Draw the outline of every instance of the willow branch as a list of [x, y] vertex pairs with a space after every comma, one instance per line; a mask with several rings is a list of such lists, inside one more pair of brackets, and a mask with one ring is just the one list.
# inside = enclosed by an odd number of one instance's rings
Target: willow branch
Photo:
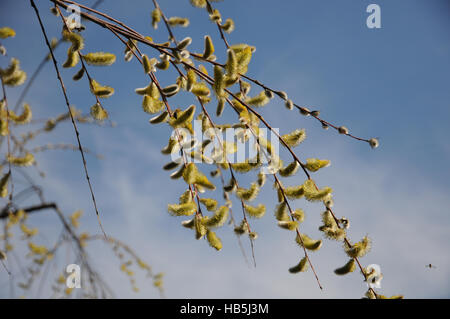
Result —
[[50, 52], [54, 66], [65, 100], [71, 120], [75, 133], [78, 145], [82, 160], [85, 173], [86, 180], [87, 180], [93, 203], [98, 222], [103, 233], [105, 237], [107, 237], [102, 225], [99, 214], [95, 197], [88, 172], [87, 163], [85, 157], [80, 139], [80, 134], [74, 119], [64, 83], [60, 74], [56, 59], [54, 55], [53, 50], [50, 44], [43, 24], [38, 10], [34, 2], [34, 0], [30, 0], [30, 3], [34, 10], [36, 14], [40, 26], [47, 46]]
[[[123, 28], [83, 12], [80, 14], [85, 18], [105, 28], [109, 29], [115, 33], [120, 34], [128, 38], [132, 39], [149, 46], [157, 50], [161, 53], [166, 54], [173, 58], [174, 58], [173, 54], [169, 51], [173, 50], [177, 50], [177, 48], [171, 48], [153, 43], [142, 36], [130, 28]], [[304, 166], [304, 165], [293, 151], [279, 135], [273, 129], [261, 115], [234, 94], [227, 89], [225, 91], [231, 96], [242, 104], [246, 109], [252, 113], [270, 130], [275, 134], [276, 134], [280, 141], [292, 155], [295, 161], [299, 163], [308, 179], [311, 179], [310, 175]], [[184, 62], [182, 62], [185, 67], [193, 69], [200, 77], [206, 80], [211, 86], [214, 82], [214, 80], [196, 68]], [[241, 74], [246, 79], [262, 87], [271, 91], [281, 97], [280, 92], [269, 88], [260, 82], [249, 77]], [[337, 129], [338, 127], [316, 116], [312, 116], [322, 123]], [[358, 259], [359, 258], [354, 258], [366, 280], [367, 277]], [[369, 141], [349, 134], [345, 134], [358, 140], [367, 142]], [[51, 1], [67, 7], [68, 6], [58, 0], [49, 0]], [[207, 61], [207, 62], [224, 67], [224, 65], [213, 61]], [[108, 16], [104, 14], [101, 15], [112, 21], [118, 21]], [[347, 245], [352, 247], [347, 237], [344, 240]], [[193, 56], [201, 59], [202, 57], [194, 53], [190, 53]], [[227, 97], [227, 103], [232, 106], [231, 102]], [[302, 109], [302, 107], [295, 104], [298, 109]], [[337, 219], [333, 212], [332, 214], [336, 221]], [[76, 3], [71, 1], [70, 1], [70, 3]]]

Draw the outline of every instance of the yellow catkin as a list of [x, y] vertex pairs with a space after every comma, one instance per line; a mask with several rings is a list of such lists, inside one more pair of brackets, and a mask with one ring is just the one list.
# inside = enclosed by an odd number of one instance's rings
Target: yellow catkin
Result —
[[296, 237], [296, 241], [300, 246], [304, 246], [307, 249], [312, 251], [316, 251], [320, 249], [322, 245], [322, 240], [314, 240], [305, 234], [301, 234], [301, 240], [300, 238], [297, 234]]
[[301, 186], [292, 186], [284, 188], [284, 192], [287, 197], [291, 199], [298, 199], [304, 196], [304, 190], [303, 185], [299, 185]]
[[319, 227], [319, 230], [322, 231], [327, 238], [333, 240], [341, 241], [345, 238], [346, 234], [346, 233], [345, 229], [339, 228], [333, 216], [329, 210], [328, 209], [322, 213], [322, 219], [323, 225]]
[[180, 17], [170, 17], [168, 20], [168, 24], [171, 26], [180, 26], [185, 27], [189, 26], [189, 19]]
[[220, 98], [217, 104], [216, 114], [217, 116], [221, 116], [223, 112], [223, 111], [225, 108], [225, 104], [226, 100], [224, 98]]
[[308, 268], [308, 262], [306, 257], [303, 257], [297, 265], [293, 267], [289, 268], [289, 272], [295, 274], [293, 273], [305, 272]]
[[283, 203], [278, 204], [275, 210], [275, 218], [279, 221], [289, 221], [290, 219], [289, 215], [287, 211], [287, 207], [286, 202], [281, 202]]
[[69, 48], [67, 52], [67, 58], [63, 65], [61, 65], [65, 68], [70, 68], [74, 67], [78, 64], [79, 60], [79, 53], [75, 51], [75, 52], [70, 49], [72, 48]]
[[249, 93], [251, 89], [251, 84], [247, 83], [249, 82], [241, 81], [241, 84], [242, 90], [244, 94], [245, 95], [249, 94]]
[[237, 64], [238, 72], [242, 74], [244, 74], [247, 72], [249, 63], [250, 63], [252, 55], [252, 49], [250, 46], [246, 46], [245, 48], [239, 51], [235, 51], [237, 60]]
[[306, 180], [302, 186], [304, 193], [305, 198], [309, 201], [321, 201], [331, 194], [332, 190], [330, 187], [325, 187], [321, 189], [318, 190], [313, 180], [309, 179], [307, 180]]
[[222, 249], [222, 243], [220, 239], [213, 231], [209, 230], [208, 230], [206, 234], [207, 240], [210, 246], [214, 248], [219, 251]]
[[183, 173], [183, 178], [187, 184], [194, 184], [199, 185], [208, 189], [214, 190], [215, 188], [214, 184], [211, 183], [204, 174], [199, 171], [194, 163], [189, 163]]
[[133, 39], [129, 39], [125, 48], [124, 53], [125, 54], [124, 58], [126, 62], [130, 62], [133, 57], [137, 47], [137, 41]]
[[149, 95], [144, 95], [143, 101], [142, 104], [143, 111], [150, 114], [154, 114], [160, 111], [164, 108], [164, 103], [161, 101], [152, 97]]
[[170, 97], [178, 93], [180, 88], [178, 84], [173, 84], [171, 85], [170, 85], [161, 89], [161, 91], [166, 97]]
[[190, 105], [185, 111], [181, 112], [176, 119], [172, 118], [169, 122], [169, 124], [173, 127], [180, 127], [187, 124], [191, 122], [194, 116], [196, 107], [194, 106], [196, 105]]
[[189, 202], [192, 202], [193, 200], [192, 194], [190, 190], [188, 188], [179, 198], [179, 203], [182, 204]]
[[179, 50], [183, 50], [187, 48], [191, 43], [192, 42], [192, 38], [188, 37], [185, 38], [178, 43], [177, 48]]
[[193, 214], [196, 212], [197, 208], [196, 204], [193, 202], [186, 202], [188, 203], [180, 204], [169, 204], [168, 207], [168, 212], [173, 215], [176, 216], [184, 216], [182, 215], [188, 216]]
[[243, 200], [247, 201], [251, 201], [255, 199], [257, 196], [260, 190], [257, 183], [252, 183], [249, 189], [242, 188], [238, 188], [236, 192], [237, 196]]
[[169, 60], [165, 59], [164, 59], [159, 62], [155, 64], [155, 67], [162, 70], [167, 70], [169, 68], [170, 64]]
[[40, 255], [46, 255], [48, 252], [48, 248], [42, 245], [37, 245], [31, 242], [29, 242], [28, 245], [29, 248], [31, 253], [33, 254]]
[[208, 75], [208, 72], [205, 66], [201, 65], [199, 65], [198, 68], [200, 71], [206, 75]]
[[371, 241], [369, 237], [365, 236], [361, 241], [356, 243], [352, 245], [352, 248], [349, 248], [347, 244], [345, 242], [345, 250], [348, 256], [352, 258], [362, 257], [368, 253], [370, 251], [371, 247]]
[[248, 225], [247, 222], [244, 221], [246, 220], [242, 220], [240, 224], [234, 228], [234, 232], [238, 235], [242, 235], [248, 233], [249, 231]]
[[344, 275], [353, 272], [356, 268], [356, 264], [354, 259], [352, 258], [342, 267], [338, 268], [334, 270], [335, 274], [340, 275]]
[[378, 294], [377, 297], [377, 299], [404, 299], [404, 296], [402, 295], [394, 295], [390, 297], [388, 297], [384, 295]]
[[0, 135], [3, 136], [7, 136], [9, 133], [9, 122], [7, 119], [7, 115], [6, 117], [7, 111], [6, 104], [4, 100], [0, 100]]
[[98, 102], [91, 107], [90, 112], [91, 116], [95, 119], [99, 121], [100, 121], [104, 120], [108, 118], [108, 113]]
[[92, 52], [82, 56], [87, 64], [99, 66], [108, 66], [112, 64], [116, 61], [116, 57], [115, 55], [111, 53], [101, 52]]
[[201, 198], [200, 201], [203, 205], [204, 204], [208, 211], [214, 211], [216, 209], [218, 202], [216, 200], [209, 198]]
[[335, 220], [333, 216], [329, 210], [325, 210], [321, 215], [324, 226], [333, 227], [337, 225]]
[[11, 110], [10, 109], [9, 115], [9, 119], [13, 121], [16, 124], [25, 124], [30, 122], [32, 117], [32, 112], [30, 107], [29, 104], [25, 103], [23, 107], [24, 107], [22, 114], [18, 115], [17, 115]]
[[83, 37], [79, 34], [74, 32], [70, 32], [66, 30], [68, 29], [64, 29], [62, 33], [64, 41], [70, 41], [72, 44], [70, 48], [73, 52], [75, 52], [83, 49], [84, 45], [84, 41]]
[[234, 21], [230, 18], [229, 18], [220, 26], [225, 32], [230, 33], [233, 31], [234, 31], [235, 27]]
[[315, 172], [324, 167], [328, 167], [330, 165], [330, 161], [328, 160], [322, 160], [314, 158], [309, 158], [306, 163], [305, 166], [306, 169], [312, 172]]
[[11, 28], [7, 27], [4, 27], [0, 28], [0, 38], [3, 39], [10, 37], [14, 37], [16, 34], [16, 32]]
[[187, 78], [186, 89], [187, 91], [191, 91], [191, 90], [196, 82], [197, 82], [197, 77], [195, 71], [194, 71], [191, 69], [190, 68], [187, 72]]
[[78, 228], [80, 224], [79, 221], [83, 213], [81, 210], [76, 210], [70, 217], [70, 221], [73, 227]]
[[5, 198], [8, 194], [8, 183], [10, 175], [10, 172], [7, 172], [0, 180], [0, 197]]
[[293, 161], [288, 165], [279, 170], [279, 174], [284, 177], [295, 175], [298, 170], [300, 166], [300, 165], [297, 161]]
[[261, 91], [259, 94], [251, 98], [246, 99], [246, 101], [245, 102], [250, 105], [257, 107], [260, 107], [265, 105], [269, 103], [270, 99], [265, 93], [265, 91]]
[[282, 138], [289, 147], [294, 147], [298, 145], [302, 142], [303, 142], [306, 137], [306, 133], [304, 129], [298, 129], [288, 134], [282, 135]]
[[263, 217], [264, 216], [266, 211], [266, 207], [262, 204], [260, 204], [257, 206], [253, 206], [245, 204], [244, 203], [244, 208], [250, 217], [259, 218]]
[[29, 166], [33, 164], [34, 164], [35, 160], [34, 155], [30, 153], [26, 153], [24, 156], [20, 157], [10, 156], [8, 157], [8, 161], [12, 164], [18, 166]]
[[76, 81], [80, 80], [83, 76], [85, 72], [84, 68], [82, 68], [71, 78], [75, 81]]
[[161, 150], [162, 154], [166, 154], [166, 155], [176, 152], [175, 147], [178, 143], [176, 139], [174, 138], [170, 138], [168, 144]]
[[235, 52], [232, 50], [228, 50], [227, 53], [227, 58], [228, 56], [227, 62], [225, 68], [226, 68], [227, 76], [231, 77], [229, 78], [233, 78], [237, 77], [237, 69], [238, 65], [237, 64], [237, 60]]
[[172, 170], [177, 167], [178, 167], [180, 163], [174, 162], [170, 162], [165, 165], [163, 167], [164, 170]]
[[18, 59], [14, 58], [12, 58], [8, 67], [5, 69], [0, 68], [0, 75], [2, 78], [6, 78], [12, 75], [12, 74], [20, 69], [20, 63]]
[[206, 0], [190, 0], [191, 5], [193, 5], [193, 6], [198, 8], [202, 8], [206, 7], [206, 2], [207, 4]]
[[158, 24], [161, 20], [161, 13], [159, 9], [155, 8], [152, 12], [151, 14], [152, 22], [152, 26], [155, 30], [156, 29], [158, 28]]
[[298, 226], [298, 223], [299, 222], [290, 220], [291, 221], [278, 221], [278, 226], [284, 229], [290, 230], [291, 231], [296, 230]]
[[146, 54], [142, 55], [142, 59], [144, 70], [145, 73], [148, 74], [152, 72], [153, 67], [150, 62], [150, 61], [147, 56], [148, 55], [144, 55]]
[[10, 76], [6, 78], [3, 78], [3, 82], [6, 86], [10, 86], [13, 87], [22, 85], [26, 80], [27, 79], [27, 75], [25, 71], [21, 70], [18, 70], [15, 72]]
[[195, 238], [198, 240], [202, 238], [206, 235], [208, 229], [206, 227], [202, 222], [201, 216], [197, 215], [194, 217], [194, 224], [195, 234]]
[[296, 220], [301, 223], [302, 222], [303, 222], [305, 218], [305, 214], [303, 210], [301, 209], [297, 209], [293, 211], [292, 215], [294, 218]]
[[261, 187], [265, 184], [266, 180], [266, 174], [262, 172], [261, 172], [259, 173], [258, 174], [257, 178], [257, 182], [259, 186], [260, 187]]
[[225, 91], [224, 93], [225, 84], [224, 79], [224, 75], [221, 67], [217, 66], [214, 66], [214, 81], [213, 88], [218, 98], [220, 98], [224, 97]]
[[92, 94], [96, 95], [98, 97], [103, 98], [107, 98], [111, 96], [114, 92], [114, 88], [107, 86], [103, 86], [99, 84], [96, 80], [92, 79], [91, 79], [90, 83], [90, 87]]
[[161, 114], [154, 117], [149, 120], [150, 123], [152, 124], [156, 124], [166, 122], [169, 117], [169, 113], [166, 111], [165, 111], [161, 113]]
[[135, 92], [140, 95], [148, 95], [157, 100], [158, 98], [159, 100], [160, 96], [159, 90], [155, 83], [153, 82], [151, 82], [148, 86], [143, 88], [139, 88], [135, 89]]
[[208, 59], [212, 57], [214, 53], [215, 49], [212, 41], [210, 36], [208, 35], [206, 36], [205, 37], [205, 46], [203, 54], [203, 58], [206, 59]]
[[38, 231], [38, 229], [36, 228], [29, 228], [29, 227], [24, 224], [26, 223], [21, 223], [20, 226], [21, 231], [22, 231], [26, 238], [29, 238], [34, 236], [37, 235]]
[[230, 179], [229, 183], [223, 187], [224, 191], [227, 192], [231, 192], [236, 190], [236, 183], [234, 179]]
[[221, 206], [220, 208], [215, 211], [214, 215], [210, 217], [208, 216], [203, 217], [202, 222], [207, 228], [215, 228], [220, 227], [224, 225], [228, 217], [228, 214], [229, 210], [227, 206]]
[[171, 174], [170, 177], [172, 179], [178, 179], [182, 177], [184, 175], [182, 175], [185, 169], [185, 166], [182, 166], [179, 170]]
[[195, 95], [198, 97], [206, 97], [210, 95], [210, 91], [208, 87], [207, 87], [205, 83], [197, 83], [195, 84], [194, 84], [190, 91]]

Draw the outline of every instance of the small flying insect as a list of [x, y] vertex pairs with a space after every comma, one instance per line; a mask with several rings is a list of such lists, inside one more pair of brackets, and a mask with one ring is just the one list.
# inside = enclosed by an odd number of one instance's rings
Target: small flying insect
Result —
[[431, 263], [425, 266], [427, 268], [434, 269], [438, 268], [434, 265], [432, 265]]

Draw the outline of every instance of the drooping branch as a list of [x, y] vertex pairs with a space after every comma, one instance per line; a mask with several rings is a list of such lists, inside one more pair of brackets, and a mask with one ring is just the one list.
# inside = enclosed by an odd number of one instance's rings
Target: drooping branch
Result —
[[34, 213], [49, 209], [56, 209], [57, 207], [56, 203], [52, 202], [50, 203], [46, 203], [30, 206], [20, 209], [10, 210], [9, 206], [4, 207], [0, 212], [0, 219], [4, 219], [9, 217], [11, 215], [9, 214], [16, 215], [21, 210], [27, 213]]
[[69, 101], [64, 83], [60, 74], [56, 59], [54, 55], [53, 50], [50, 44], [43, 24], [37, 7], [34, 2], [34, 0], [30, 0], [30, 3], [35, 12], [48, 49], [49, 49], [56, 73], [64, 96], [66, 105], [68, 110], [75, 133], [77, 141], [83, 164], [85, 175], [89, 188], [91, 196], [98, 222], [103, 233], [105, 237], [107, 237], [102, 225], [92, 185], [90, 179], [87, 167], [87, 164], [84, 153], [80, 138], [80, 134], [73, 116]]
[[[108, 29], [117, 36], [120, 34], [128, 39], [132, 39], [145, 44], [174, 59], [174, 55], [171, 53], [179, 49], [156, 44], [150, 41], [132, 29], [126, 26], [122, 23], [102, 13], [101, 14], [84, 6], [86, 10], [96, 13], [122, 26], [120, 27], [116, 25], [82, 12], [81, 14], [86, 18], [103, 27]], [[227, 89], [224, 89], [230, 96], [244, 106], [247, 111], [253, 114], [271, 131], [276, 135], [281, 142], [291, 154], [294, 159], [302, 168], [308, 180], [311, 180], [310, 175], [306, 169], [304, 164], [293, 151], [283, 138], [277, 133], [263, 117], [250, 106], [246, 103], [244, 99], [231, 92]], [[371, 140], [359, 138], [350, 134], [346, 131], [320, 118], [318, 111], [310, 111], [294, 103], [292, 104], [303, 113], [311, 116], [317, 119], [325, 127], [331, 126], [342, 134], [346, 135], [357, 140], [367, 142], [372, 145]], [[180, 61], [186, 69], [191, 69], [209, 84], [214, 86], [214, 79], [195, 67], [185, 62]], [[282, 91], [278, 91], [270, 88], [257, 80], [242, 74], [238, 74], [242, 77], [277, 95], [282, 99], [286, 99]], [[339, 221], [329, 206], [325, 208], [331, 213], [339, 228], [340, 228]], [[367, 281], [367, 276], [357, 257], [354, 258]], [[63, 7], [67, 5], [62, 2], [75, 3], [72, 1], [68, 1], [50, 0]], [[352, 246], [349, 240], [345, 236], [344, 242], [350, 249]], [[223, 32], [221, 32], [221, 36], [227, 47], [229, 47]], [[202, 59], [207, 62], [224, 67], [224, 65], [208, 60]], [[228, 97], [226, 102], [233, 108], [233, 104]], [[173, 33], [169, 31], [172, 40], [176, 43]], [[166, 106], [170, 115], [171, 113], [168, 104]], [[281, 188], [281, 184], [275, 176], [276, 180]], [[192, 56], [197, 57], [195, 54], [191, 53]], [[152, 81], [156, 82], [151, 75]], [[314, 184], [315, 188], [318, 189], [317, 185]], [[155, 0], [155, 5], [159, 8]], [[163, 20], [167, 23], [167, 18]], [[135, 53], [136, 57], [142, 62]], [[161, 94], [164, 100], [165, 96]], [[142, 53], [138, 53], [142, 56]], [[292, 210], [290, 210], [292, 216]], [[372, 290], [375, 296], [375, 292]], [[196, 194], [198, 200], [198, 195]]]

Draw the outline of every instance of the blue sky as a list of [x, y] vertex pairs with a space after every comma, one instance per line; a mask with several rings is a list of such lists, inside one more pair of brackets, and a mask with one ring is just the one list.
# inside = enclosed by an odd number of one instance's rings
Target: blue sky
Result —
[[[237, 28], [228, 38], [231, 43], [247, 43], [257, 47], [248, 74], [272, 87], [285, 90], [296, 103], [320, 110], [322, 117], [338, 125], [346, 125], [355, 136], [379, 137], [381, 146], [373, 151], [368, 145], [322, 129], [316, 121], [285, 109], [281, 102], [275, 100], [260, 112], [284, 134], [298, 128], [305, 128], [309, 138], [295, 151], [303, 159], [314, 157], [331, 159], [332, 165], [313, 176], [319, 185], [333, 187], [336, 213], [351, 219], [350, 238], [357, 240], [368, 233], [374, 242], [372, 252], [362, 259], [363, 264], [380, 264], [384, 275], [381, 292], [423, 298], [448, 298], [450, 294], [450, 257], [448, 249], [450, 219], [448, 206], [450, 149], [448, 145], [450, 112], [450, 33], [449, 5], [447, 1], [375, 1], [381, 8], [382, 29], [366, 28], [366, 7], [374, 1], [287, 1], [248, 0], [227, 0], [216, 5], [224, 18], [233, 17]], [[80, 126], [81, 140], [85, 146], [105, 156], [104, 161], [88, 156], [88, 164], [104, 225], [108, 233], [129, 243], [158, 271], [164, 271], [168, 297], [205, 297], [334, 298], [361, 297], [365, 290], [361, 275], [356, 272], [341, 279], [331, 271], [347, 261], [338, 243], [326, 241], [320, 251], [311, 255], [325, 291], [318, 289], [311, 272], [295, 276], [288, 273], [287, 268], [298, 262], [301, 252], [287, 233], [276, 226], [272, 213], [276, 198], [268, 184], [256, 201], [267, 204], [268, 212], [264, 219], [252, 222], [260, 237], [256, 243], [257, 269], [249, 267], [244, 262], [231, 229], [225, 228], [218, 232], [224, 243], [224, 249], [218, 254], [204, 242], [194, 240], [192, 233], [179, 225], [180, 220], [166, 214], [166, 204], [175, 202], [184, 189], [183, 182], [171, 180], [161, 167], [169, 160], [158, 151], [166, 144], [170, 131], [167, 126], [149, 126], [147, 115], [141, 111], [141, 97], [134, 94], [134, 88], [147, 85], [148, 80], [135, 60], [127, 64], [122, 60], [123, 45], [101, 28], [87, 23], [85, 52], [102, 50], [114, 53], [119, 57], [114, 66], [88, 68], [95, 79], [116, 89], [116, 93], [104, 103], [117, 127]], [[91, 233], [99, 232], [78, 153], [55, 151], [37, 156], [40, 169], [47, 171], [47, 178], [36, 180], [46, 188], [46, 198], [57, 201], [69, 213], [79, 208], [85, 211], [82, 222]], [[15, 28], [17, 37], [4, 41], [10, 55], [19, 58], [23, 69], [30, 74], [47, 52], [35, 16], [27, 1], [2, 0], [0, 7], [0, 25]], [[189, 28], [176, 28], [175, 35], [179, 40], [188, 35], [194, 39], [190, 49], [201, 52], [205, 33], [213, 36], [219, 61], [225, 61], [225, 50], [214, 25], [209, 22], [205, 11], [191, 7], [187, 0], [161, 0], [160, 5], [168, 16], [187, 16], [191, 21]], [[150, 24], [151, 3], [147, 1], [118, 1], [107, 0], [99, 8], [159, 42], [168, 39], [162, 24], [155, 33]], [[35, 119], [65, 112], [64, 100], [53, 69], [49, 63], [26, 99], [32, 106]], [[126, 279], [118, 275], [118, 263], [100, 247], [93, 246], [90, 253], [102, 256], [96, 262], [119, 297], [153, 298], [158, 296], [149, 281], [142, 281], [140, 294], [131, 293]], [[63, 70], [62, 74], [68, 90], [71, 103], [87, 112], [95, 102], [85, 81], [73, 82], [70, 78], [76, 70]], [[305, 208], [307, 216], [302, 228], [313, 237], [320, 237], [318, 228], [322, 206], [300, 202], [294, 204]], [[50, 14], [48, 1], [37, 1], [49, 36], [60, 36], [60, 20]], [[57, 142], [76, 143], [71, 126], [67, 124], [39, 143]], [[50, 233], [59, 226], [49, 218], [35, 219], [35, 223]], [[184, 108], [194, 102], [183, 95], [171, 99], [172, 106]], [[174, 72], [158, 72], [158, 78], [164, 86], [172, 83]], [[21, 88], [8, 90], [8, 98], [12, 104], [21, 92]], [[234, 114], [228, 110], [218, 122], [236, 121]], [[302, 183], [304, 178], [300, 174], [287, 180], [288, 185]], [[65, 44], [57, 50], [58, 61], [65, 61]], [[1, 285], [0, 296], [8, 296], [8, 285]], [[7, 280], [5, 274], [0, 272], [0, 285]], [[435, 264], [437, 269], [425, 269], [427, 263]], [[3, 68], [9, 59], [1, 58], [0, 63]], [[155, 52], [146, 48], [145, 53], [155, 56]], [[239, 176], [247, 185], [252, 180]], [[235, 202], [235, 214], [239, 216], [240, 212]]]

